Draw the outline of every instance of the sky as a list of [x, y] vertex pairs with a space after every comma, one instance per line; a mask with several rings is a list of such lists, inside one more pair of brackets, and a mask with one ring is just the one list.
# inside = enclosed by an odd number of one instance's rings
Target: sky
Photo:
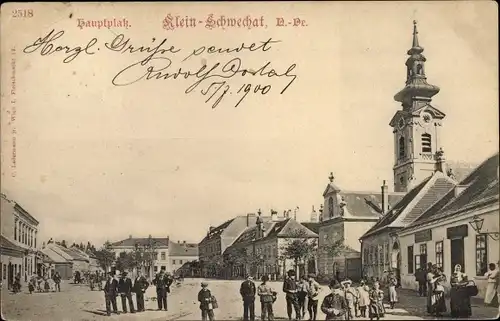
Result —
[[[11, 146], [8, 135], [2, 134], [2, 193], [16, 201], [40, 221], [39, 233], [44, 240], [52, 238], [101, 244], [106, 240], [117, 241], [130, 236], [141, 237], [154, 236], [199, 243], [211, 225], [218, 225], [228, 219], [261, 209], [267, 215], [272, 207], [280, 212], [299, 206], [298, 219], [308, 220], [312, 206], [319, 207], [330, 171], [334, 173], [336, 184], [343, 190], [379, 190], [383, 179], [392, 187], [393, 136], [389, 121], [400, 106], [392, 97], [404, 86], [406, 51], [411, 47], [413, 20], [418, 20], [420, 45], [425, 49], [427, 81], [442, 88], [431, 103], [445, 113], [441, 140], [447, 159], [478, 163], [498, 150], [498, 49], [497, 8], [492, 2], [404, 3], [349, 3], [270, 4], [264, 12], [262, 4], [240, 4], [236, 7], [222, 4], [173, 4], [154, 11], [145, 7], [101, 6], [102, 15], [127, 16], [133, 26], [129, 30], [77, 29], [75, 19], [67, 18], [71, 11], [75, 18], [95, 16], [95, 8], [90, 5], [58, 5], [44, 15], [19, 28], [19, 34], [2, 41], [2, 53], [12, 44], [21, 48], [54, 28], [65, 29], [65, 41], [72, 45], [86, 44], [93, 36], [104, 42], [121, 31], [136, 44], [147, 44], [151, 37], [163, 38], [188, 50], [209, 42], [219, 46], [229, 46], [266, 40], [270, 37], [282, 41], [267, 52], [234, 54], [257, 68], [268, 60], [280, 71], [296, 63], [297, 79], [283, 95], [278, 94], [285, 82], [260, 78], [254, 81], [272, 84], [272, 91], [265, 96], [251, 95], [236, 109], [228, 99], [214, 109], [198, 94], [184, 95], [188, 83], [181, 81], [140, 82], [126, 87], [114, 87], [110, 81], [116, 73], [141, 57], [102, 51], [92, 56], [80, 56], [69, 64], [63, 64], [61, 55], [17, 54], [16, 178], [9, 174]], [[216, 12], [223, 14], [265, 16], [270, 25], [267, 29], [235, 30], [179, 29], [167, 32], [160, 27], [166, 12], [182, 14], [196, 12], [201, 16]], [[306, 19], [308, 26], [300, 28], [272, 26], [276, 16]], [[225, 62], [231, 55], [202, 55], [185, 64]]]

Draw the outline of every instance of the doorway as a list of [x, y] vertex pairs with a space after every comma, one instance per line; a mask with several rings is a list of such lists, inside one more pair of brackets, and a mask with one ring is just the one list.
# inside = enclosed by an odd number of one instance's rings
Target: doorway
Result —
[[455, 265], [459, 264], [462, 268], [462, 272], [466, 273], [465, 272], [464, 248], [464, 238], [456, 238], [450, 240], [451, 244], [451, 274], [452, 272], [453, 274]]

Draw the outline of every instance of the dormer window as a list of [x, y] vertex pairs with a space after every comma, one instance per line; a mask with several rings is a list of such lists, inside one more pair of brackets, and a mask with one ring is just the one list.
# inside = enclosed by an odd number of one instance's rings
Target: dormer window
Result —
[[422, 147], [422, 152], [425, 153], [431, 153], [432, 151], [431, 139], [431, 135], [427, 133], [423, 133], [421, 137]]

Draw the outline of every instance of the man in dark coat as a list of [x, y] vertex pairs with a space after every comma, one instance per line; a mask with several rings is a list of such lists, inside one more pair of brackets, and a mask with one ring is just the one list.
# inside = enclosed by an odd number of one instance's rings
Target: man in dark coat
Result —
[[158, 307], [158, 310], [162, 310], [163, 307], [166, 311], [168, 311], [167, 302], [167, 295], [170, 291], [170, 285], [172, 284], [173, 280], [167, 275], [165, 275], [165, 269], [166, 268], [162, 267], [159, 274], [157, 275], [153, 281], [153, 283], [156, 287]]
[[426, 271], [422, 268], [418, 268], [415, 274], [416, 281], [418, 282], [419, 287], [419, 296], [426, 296], [426, 287], [427, 289], [426, 282]]
[[288, 277], [284, 281], [283, 286], [283, 290], [286, 294], [287, 309], [287, 313], [289, 320], [292, 320], [292, 307], [295, 311], [297, 320], [300, 320], [300, 308], [298, 303], [297, 290], [297, 283], [295, 279], [296, 274], [294, 270], [288, 270]]
[[131, 314], [132, 313], [135, 313], [134, 306], [132, 298], [132, 280], [127, 276], [127, 272], [122, 272], [121, 278], [120, 279], [118, 283], [118, 289], [120, 293], [122, 305], [123, 312], [127, 314], [127, 299], [129, 304]]
[[112, 315], [111, 314], [111, 304], [113, 308], [113, 313], [114, 313], [118, 314], [117, 307], [116, 297], [118, 292], [118, 281], [113, 277], [113, 273], [109, 271], [108, 276], [108, 278], [105, 284], [104, 289], [105, 297], [106, 311], [108, 316]]
[[255, 302], [256, 288], [252, 276], [248, 275], [246, 280], [242, 283], [240, 289], [240, 293], [242, 297], [243, 303], [244, 313], [243, 313], [245, 321], [249, 321], [249, 316], [251, 321], [255, 321]]
[[135, 279], [133, 290], [136, 293], [137, 309], [138, 312], [142, 312], [145, 311], [144, 302], [144, 294], [146, 290], [149, 286], [149, 284], [146, 278], [142, 275], [140, 271], [138, 271], [137, 276]]

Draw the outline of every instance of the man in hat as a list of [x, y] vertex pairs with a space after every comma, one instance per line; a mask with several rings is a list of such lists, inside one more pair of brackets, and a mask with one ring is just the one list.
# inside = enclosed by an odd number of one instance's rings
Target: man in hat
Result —
[[149, 284], [146, 278], [142, 275], [141, 271], [138, 271], [135, 280], [133, 288], [133, 291], [136, 293], [137, 309], [138, 312], [143, 312], [145, 311], [144, 302], [144, 294], [147, 289], [149, 286]]
[[[289, 320], [292, 320], [292, 313], [295, 309], [296, 319], [299, 320], [301, 316], [298, 302], [297, 291], [297, 283], [295, 279], [296, 274], [294, 270], [289, 270], [287, 273], [288, 277], [284, 281], [283, 286], [283, 290], [286, 294], [287, 309], [287, 313]], [[293, 306], [293, 311], [292, 309]]]
[[164, 309], [168, 312], [167, 303], [167, 280], [165, 276], [165, 267], [162, 267], [160, 271], [157, 275], [153, 281], [153, 283], [156, 287], [157, 297], [158, 306], [158, 310], [160, 310]]
[[127, 299], [129, 304], [130, 310], [131, 313], [135, 313], [134, 306], [132, 298], [132, 288], [133, 288], [131, 279], [127, 276], [129, 274], [126, 272], [122, 272], [121, 277], [118, 283], [118, 289], [120, 293], [122, 305], [123, 312], [127, 314]]
[[113, 313], [118, 314], [117, 307], [116, 297], [118, 292], [118, 283], [116, 279], [115, 280], [114, 275], [111, 271], [108, 274], [107, 280], [104, 287], [105, 298], [106, 310], [108, 316], [112, 315], [111, 314], [111, 304], [113, 308]]
[[212, 296], [211, 292], [208, 288], [208, 283], [206, 282], [202, 282], [201, 285], [202, 289], [199, 291], [198, 296], [198, 300], [200, 303], [200, 308], [201, 312], [202, 320], [203, 321], [207, 320], [207, 317], [210, 321], [214, 320], [214, 308], [212, 300]]
[[243, 303], [244, 313], [243, 313], [245, 321], [248, 321], [250, 315], [250, 320], [253, 321], [255, 320], [255, 302], [256, 288], [255, 284], [251, 275], [247, 275], [247, 279], [242, 283], [240, 289], [240, 293], [242, 297]]
[[346, 316], [348, 306], [340, 284], [337, 280], [332, 280], [329, 285], [331, 293], [324, 298], [321, 307], [322, 312], [326, 314], [326, 320], [345, 320], [345, 314]]

